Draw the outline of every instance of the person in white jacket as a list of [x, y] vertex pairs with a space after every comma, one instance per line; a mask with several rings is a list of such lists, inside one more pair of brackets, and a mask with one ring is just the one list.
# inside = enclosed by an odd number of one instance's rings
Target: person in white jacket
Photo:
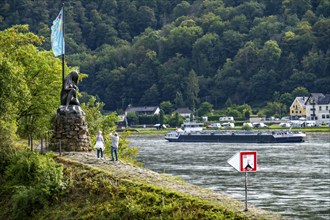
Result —
[[[113, 133], [115, 134], [113, 135], [112, 131], [110, 134], [111, 142], [111, 157], [112, 157], [111, 161], [115, 161], [113, 160], [116, 159], [117, 162], [118, 160], [118, 153], [119, 141], [119, 137], [117, 132]], [[115, 158], [114, 157], [115, 155]]]
[[102, 131], [99, 131], [97, 136], [96, 139], [96, 143], [94, 147], [94, 151], [95, 150], [97, 151], [96, 155], [97, 153], [97, 158], [100, 159], [100, 158], [103, 159], [103, 153], [105, 148], [104, 139], [102, 135]]

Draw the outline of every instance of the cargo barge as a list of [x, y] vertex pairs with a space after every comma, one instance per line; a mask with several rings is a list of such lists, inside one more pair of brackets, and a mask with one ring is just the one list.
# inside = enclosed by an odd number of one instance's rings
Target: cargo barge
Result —
[[165, 139], [171, 142], [210, 142], [233, 143], [277, 143], [304, 142], [304, 138], [307, 136], [302, 132], [298, 131], [296, 132], [279, 130], [273, 131], [252, 131], [245, 130], [240, 131], [236, 130], [225, 130], [221, 131], [215, 130], [211, 131], [209, 130], [203, 132], [201, 124], [194, 124], [190, 123], [189, 125], [184, 125], [185, 130], [178, 129], [175, 131], [171, 131], [165, 135]]

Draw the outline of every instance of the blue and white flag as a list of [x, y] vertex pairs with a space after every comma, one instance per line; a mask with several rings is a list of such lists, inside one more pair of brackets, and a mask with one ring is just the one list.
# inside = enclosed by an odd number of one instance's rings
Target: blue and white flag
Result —
[[51, 39], [52, 49], [54, 53], [55, 56], [59, 56], [60, 55], [65, 54], [65, 45], [63, 33], [63, 7], [54, 21], [53, 20], [53, 24], [51, 27]]

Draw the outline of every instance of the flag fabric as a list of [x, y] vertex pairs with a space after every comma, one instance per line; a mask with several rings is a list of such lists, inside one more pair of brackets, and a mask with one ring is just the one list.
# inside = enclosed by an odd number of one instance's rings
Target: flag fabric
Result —
[[52, 49], [55, 56], [59, 56], [60, 55], [65, 54], [65, 44], [63, 34], [63, 8], [62, 8], [55, 20], [54, 19], [53, 24], [51, 28], [51, 39]]

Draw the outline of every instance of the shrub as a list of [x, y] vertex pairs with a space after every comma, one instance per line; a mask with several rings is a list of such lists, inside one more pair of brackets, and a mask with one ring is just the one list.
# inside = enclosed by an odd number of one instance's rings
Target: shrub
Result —
[[11, 160], [9, 165], [6, 168], [4, 176], [4, 185], [2, 186], [2, 192], [9, 193], [11, 206], [11, 212], [15, 213], [15, 218], [19, 219], [30, 215], [34, 211], [45, 206], [53, 199], [60, 194], [64, 188], [63, 179], [63, 166], [55, 162], [50, 155], [41, 155], [35, 152], [27, 151], [23, 150], [18, 152]]
[[[136, 159], [138, 155], [138, 148], [136, 147], [130, 147], [129, 144], [129, 140], [128, 138], [130, 134], [129, 132], [122, 132], [120, 135], [119, 147], [118, 152], [119, 150], [119, 158], [124, 161], [129, 162], [136, 165], [141, 165]], [[105, 152], [109, 157], [111, 156], [110, 151], [111, 140], [110, 142], [109, 140], [110, 144], [106, 144], [106, 147]]]
[[244, 125], [242, 128], [242, 130], [252, 130], [253, 128], [248, 125]]
[[[11, 156], [16, 150], [17, 146], [15, 146], [14, 141], [16, 137], [15, 133], [16, 129], [16, 124], [13, 122], [6, 122], [0, 118], [0, 176], [2, 176], [4, 172], [6, 167], [9, 165]], [[0, 184], [2, 185], [1, 183], [2, 179], [0, 177]]]

